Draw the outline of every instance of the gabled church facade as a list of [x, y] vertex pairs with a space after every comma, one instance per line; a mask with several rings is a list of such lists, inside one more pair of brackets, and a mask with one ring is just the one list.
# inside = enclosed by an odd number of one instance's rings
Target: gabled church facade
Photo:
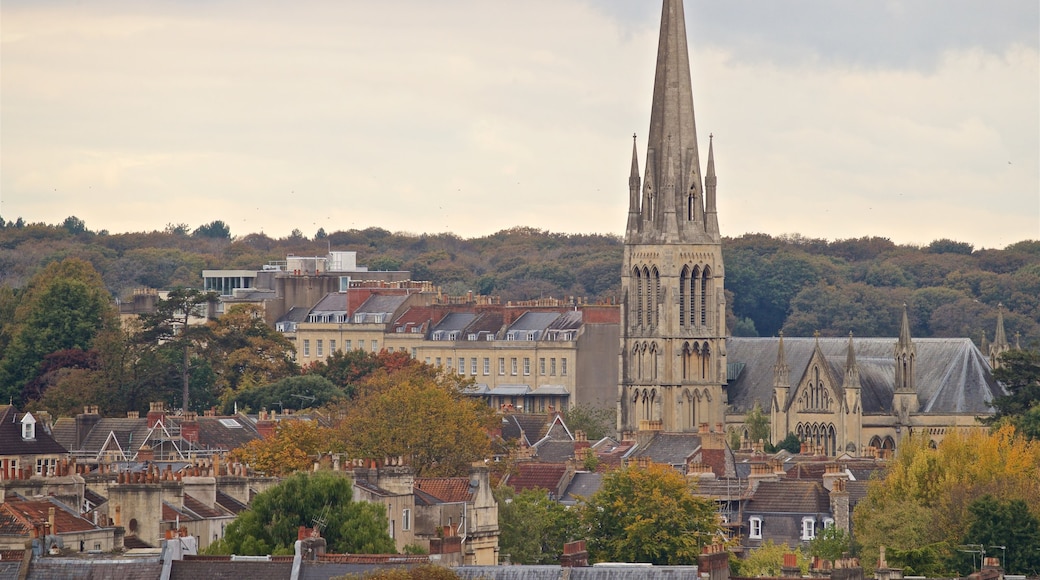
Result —
[[991, 414], [990, 401], [1005, 391], [991, 376], [990, 367], [1008, 346], [1000, 319], [989, 359], [967, 339], [913, 339], [905, 308], [899, 338], [728, 338], [722, 245], [717, 216], [713, 142], [709, 136], [707, 161], [701, 173], [682, 0], [664, 0], [644, 172], [640, 172], [637, 145], [634, 140], [629, 185], [629, 207], [624, 245], [618, 391], [618, 431], [623, 434], [655, 432], [678, 433], [711, 430], [743, 430], [745, 415], [757, 405], [770, 417], [772, 442], [777, 443], [793, 432], [817, 454], [854, 456], [886, 454], [905, 433], [925, 432], [937, 443], [949, 429], [978, 427], [977, 417]]

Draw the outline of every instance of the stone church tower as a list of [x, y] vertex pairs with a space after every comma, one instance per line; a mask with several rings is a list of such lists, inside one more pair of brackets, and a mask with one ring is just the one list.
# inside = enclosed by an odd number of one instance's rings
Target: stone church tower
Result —
[[670, 432], [695, 432], [702, 422], [712, 426], [725, 422], [726, 344], [724, 273], [716, 206], [716, 181], [711, 141], [703, 179], [699, 158], [682, 0], [664, 0], [644, 174], [641, 181], [635, 141], [629, 183], [630, 201], [625, 240], [622, 279], [623, 308], [619, 373], [618, 427], [620, 432], [655, 430]]

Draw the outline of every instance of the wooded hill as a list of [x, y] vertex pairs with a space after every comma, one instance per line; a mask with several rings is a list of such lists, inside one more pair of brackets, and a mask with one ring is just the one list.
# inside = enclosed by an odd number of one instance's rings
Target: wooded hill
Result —
[[[358, 252], [358, 263], [375, 270], [411, 270], [413, 279], [432, 281], [451, 294], [475, 293], [500, 295], [503, 300], [576, 297], [601, 302], [618, 301], [623, 244], [618, 235], [558, 234], [522, 226], [467, 240], [453, 234], [414, 234], [371, 228], [304, 235], [298, 230], [279, 240], [257, 232], [233, 237], [227, 225], [219, 220], [192, 230], [185, 224], [170, 225], [163, 231], [115, 234], [89, 231], [81, 219], [71, 217], [56, 225], [0, 221], [0, 288], [13, 298], [35, 272], [49, 262], [75, 256], [91, 262], [114, 297], [125, 298], [137, 288], [199, 287], [202, 269], [254, 269], [289, 256], [320, 256], [332, 249]], [[998, 305], [1002, 303], [1009, 341], [1019, 332], [1023, 346], [1040, 340], [1040, 240], [1021, 241], [1002, 249], [975, 249], [971, 244], [942, 239], [923, 247], [897, 244], [879, 237], [830, 241], [796, 236], [745, 235], [723, 240], [730, 329], [735, 336], [774, 335], [782, 329], [788, 336], [808, 336], [818, 330], [823, 336], [896, 336], [903, 303], [908, 304], [915, 337], [969, 337], [979, 343], [984, 332], [992, 341]], [[6, 317], [0, 305], [0, 327]]]

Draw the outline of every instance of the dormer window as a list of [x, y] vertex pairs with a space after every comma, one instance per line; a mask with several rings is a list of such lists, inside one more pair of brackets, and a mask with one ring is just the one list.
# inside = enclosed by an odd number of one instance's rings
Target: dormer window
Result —
[[35, 440], [36, 430], [36, 421], [30, 413], [26, 413], [21, 421], [22, 427], [22, 436], [23, 440]]

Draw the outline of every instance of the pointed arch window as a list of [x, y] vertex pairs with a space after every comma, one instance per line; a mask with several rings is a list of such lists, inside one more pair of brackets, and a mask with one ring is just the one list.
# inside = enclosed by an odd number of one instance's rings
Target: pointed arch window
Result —
[[641, 271], [638, 267], [635, 268], [633, 273], [635, 278], [636, 294], [635, 305], [635, 323], [636, 327], [640, 327], [642, 325], [643, 315], [643, 296], [644, 292], [643, 285], [644, 284]]
[[[690, 275], [690, 271], [688, 266], [683, 266], [680, 274], [679, 285], [679, 323], [680, 327], [685, 327], [687, 324], [686, 313], [688, 308], [687, 299], [687, 288]], [[684, 372], [684, 378], [686, 376]]]
[[706, 266], [704, 269], [701, 279], [700, 304], [700, 322], [701, 326], [708, 326], [709, 319], [707, 309], [709, 303], [710, 285], [709, 283], [711, 275], [710, 269]]
[[692, 271], [689, 283], [690, 285], [688, 294], [689, 300], [689, 306], [688, 310], [689, 320], [689, 325], [692, 327], [696, 325], [700, 319], [699, 309], [701, 302], [700, 294], [701, 288], [699, 281], [701, 277], [701, 271], [699, 267], [695, 266]]

